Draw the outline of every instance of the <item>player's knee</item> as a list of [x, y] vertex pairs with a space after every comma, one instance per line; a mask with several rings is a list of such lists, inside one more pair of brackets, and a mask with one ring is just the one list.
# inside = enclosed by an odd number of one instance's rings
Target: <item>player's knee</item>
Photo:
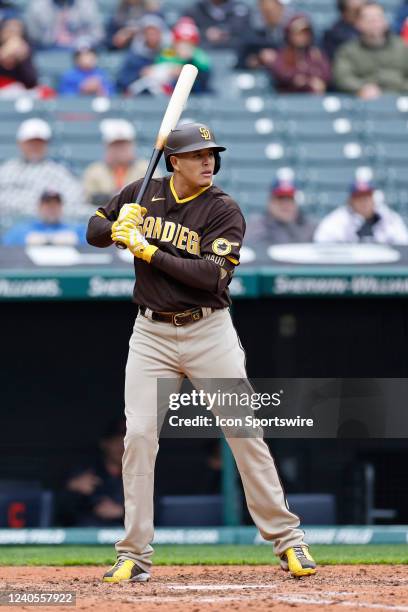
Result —
[[146, 445], [151, 445], [157, 442], [157, 428], [155, 424], [144, 424], [128, 428], [126, 433], [125, 440], [125, 447], [138, 447], [140, 448]]

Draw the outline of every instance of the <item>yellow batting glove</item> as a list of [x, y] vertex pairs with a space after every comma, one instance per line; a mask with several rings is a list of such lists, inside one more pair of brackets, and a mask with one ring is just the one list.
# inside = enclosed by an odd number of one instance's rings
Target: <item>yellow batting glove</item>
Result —
[[117, 220], [120, 224], [125, 222], [132, 224], [136, 226], [142, 223], [144, 215], [147, 213], [147, 208], [143, 207], [136, 203], [128, 203], [124, 204], [120, 210], [119, 215]]
[[149, 264], [153, 256], [158, 249], [155, 245], [150, 245], [138, 228], [127, 226], [129, 225], [119, 225], [117, 227], [112, 229], [111, 237], [114, 242], [120, 242], [126, 245], [133, 255], [137, 258], [141, 259]]

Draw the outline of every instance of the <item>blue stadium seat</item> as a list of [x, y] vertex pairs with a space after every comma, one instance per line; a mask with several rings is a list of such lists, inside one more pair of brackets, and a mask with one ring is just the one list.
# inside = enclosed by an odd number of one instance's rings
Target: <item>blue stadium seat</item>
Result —
[[344, 115], [346, 113], [353, 113], [354, 105], [354, 100], [349, 97], [336, 94], [325, 96], [314, 96], [306, 94], [294, 94], [290, 95], [280, 95], [276, 101], [276, 109], [286, 118], [297, 117], [309, 120], [313, 117], [317, 120], [322, 119], [325, 115], [334, 116]]
[[104, 152], [103, 147], [101, 143], [81, 143], [80, 147], [73, 144], [64, 144], [57, 149], [57, 158], [70, 165], [73, 164], [80, 166], [84, 169], [84, 166], [95, 161], [97, 161], [103, 158]]
[[246, 167], [256, 167], [261, 165], [264, 167], [278, 167], [287, 165], [291, 157], [291, 153], [289, 149], [284, 143], [278, 141], [274, 141], [267, 144], [263, 143], [235, 143], [230, 147], [227, 146], [227, 150], [223, 155], [231, 169], [235, 166]]
[[95, 142], [99, 143], [101, 141], [100, 124], [100, 119], [96, 120], [82, 121], [58, 121], [54, 124], [53, 131], [54, 139], [63, 143], [75, 142], [81, 145], [84, 143]]
[[271, 168], [266, 166], [264, 167], [258, 167], [252, 168], [247, 172], [243, 172], [242, 170], [231, 168], [230, 177], [231, 182], [235, 189], [241, 189], [239, 188], [250, 189], [258, 188], [261, 189], [269, 189], [276, 176], [276, 168]]
[[18, 150], [15, 142], [0, 142], [0, 163], [4, 162], [11, 158], [18, 156]]
[[327, 166], [348, 165], [352, 166], [361, 165], [367, 165], [367, 157], [365, 149], [360, 143], [354, 141], [345, 143], [334, 142], [328, 143], [309, 143], [307, 145], [300, 145], [295, 148], [295, 155], [299, 164], [305, 167], [310, 166]]
[[33, 116], [39, 117], [45, 114], [47, 110], [43, 101], [33, 99], [32, 97], [23, 95], [14, 100], [0, 100], [0, 120], [6, 119], [19, 120], [23, 121]]
[[365, 123], [364, 131], [367, 140], [374, 143], [381, 142], [408, 142], [408, 122], [406, 118], [393, 119], [395, 118], [387, 119], [383, 118], [379, 118], [375, 120], [371, 119]]
[[407, 153], [408, 151], [406, 142], [392, 142], [386, 143], [385, 142], [378, 144], [375, 148], [376, 156], [379, 163], [383, 163], [387, 165], [404, 166], [406, 169], [407, 163]]
[[223, 523], [223, 499], [221, 495], [166, 495], [159, 498], [157, 514], [157, 525], [164, 527], [185, 527], [218, 526]]
[[344, 142], [356, 139], [358, 140], [361, 129], [361, 124], [348, 118], [348, 117], [329, 118], [327, 115], [323, 118], [318, 120], [313, 118], [307, 121], [300, 118], [291, 118], [288, 122], [288, 134], [292, 141], [299, 143], [303, 142], [326, 141], [335, 141]]
[[375, 118], [382, 119], [393, 118], [397, 118], [400, 116], [408, 113], [408, 96], [398, 96], [394, 94], [386, 94], [374, 100], [368, 101], [356, 101], [356, 107], [361, 115], [368, 119]]
[[302, 207], [312, 216], [318, 219], [326, 215], [337, 207], [345, 205], [349, 196], [349, 191], [320, 191], [322, 190], [316, 191], [305, 189], [303, 192], [304, 199]]
[[54, 87], [58, 87], [62, 74], [73, 66], [73, 55], [71, 51], [57, 50], [48, 50], [44, 51], [37, 51], [35, 57], [36, 66], [42, 83]]
[[28, 481], [0, 480], [0, 528], [20, 528], [31, 527], [46, 528], [52, 525], [54, 506], [54, 497], [52, 492], [43, 490], [39, 483]]
[[[346, 191], [357, 178], [356, 174], [360, 169], [358, 165], [352, 165], [340, 166], [336, 165], [335, 167], [327, 167], [321, 168], [317, 167], [311, 168], [305, 168], [304, 173], [304, 180], [308, 187], [317, 191], [319, 190]], [[381, 168], [375, 167], [369, 167], [369, 170], [372, 174], [372, 179], [377, 186], [383, 186], [385, 179], [385, 173]]]
[[391, 166], [387, 168], [387, 185], [394, 188], [398, 189], [400, 188], [408, 190], [408, 174], [406, 166]]

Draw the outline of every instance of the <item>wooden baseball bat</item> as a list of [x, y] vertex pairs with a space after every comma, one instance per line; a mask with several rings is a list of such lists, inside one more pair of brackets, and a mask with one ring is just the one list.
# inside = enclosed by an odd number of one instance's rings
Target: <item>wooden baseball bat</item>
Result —
[[[169, 102], [159, 129], [152, 155], [143, 181], [136, 199], [136, 203], [141, 204], [148, 185], [154, 173], [162, 155], [166, 140], [170, 132], [176, 127], [186, 103], [198, 73], [198, 69], [191, 64], [185, 64], [182, 69]], [[116, 241], [115, 246], [123, 250], [127, 248], [125, 244]]]

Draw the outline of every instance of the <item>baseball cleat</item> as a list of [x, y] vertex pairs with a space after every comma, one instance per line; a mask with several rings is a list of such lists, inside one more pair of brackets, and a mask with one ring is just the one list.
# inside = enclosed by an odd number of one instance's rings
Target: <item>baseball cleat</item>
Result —
[[112, 583], [127, 582], [147, 582], [150, 578], [150, 574], [141, 569], [136, 563], [136, 562], [130, 559], [118, 559], [118, 561], [104, 574], [103, 579], [104, 582]]
[[290, 572], [293, 577], [300, 577], [316, 574], [316, 563], [310, 554], [306, 545], [297, 545], [286, 550], [280, 557], [280, 565], [283, 570]]

